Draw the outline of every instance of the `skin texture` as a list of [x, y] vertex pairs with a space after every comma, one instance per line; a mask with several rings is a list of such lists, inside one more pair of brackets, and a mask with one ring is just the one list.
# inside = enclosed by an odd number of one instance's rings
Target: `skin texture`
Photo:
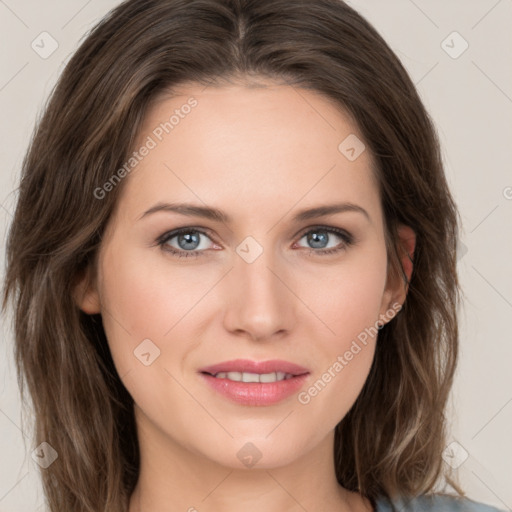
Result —
[[[269, 511], [372, 510], [368, 501], [340, 487], [335, 478], [333, 459], [334, 428], [356, 400], [368, 375], [377, 339], [370, 337], [365, 347], [306, 405], [299, 403], [296, 394], [272, 406], [237, 405], [209, 388], [197, 372], [201, 367], [240, 357], [255, 360], [284, 359], [306, 367], [311, 372], [302, 390], [309, 388], [348, 349], [359, 334], [379, 321], [390, 321], [389, 307], [405, 302], [406, 289], [402, 280], [388, 281], [383, 217], [369, 149], [351, 162], [337, 148], [350, 133], [362, 138], [356, 124], [329, 100], [314, 91], [267, 83], [264, 87], [234, 86], [210, 87], [188, 84], [174, 98], [160, 97], [147, 114], [136, 149], [151, 135], [158, 143], [128, 176], [104, 238], [90, 283], [84, 279], [77, 291], [81, 309], [90, 314], [100, 312], [118, 374], [134, 399], [141, 455], [141, 474], [130, 504], [130, 512], [199, 511]], [[183, 226], [209, 231], [194, 248], [199, 257], [177, 258], [156, 244], [160, 235]], [[180, 201], [222, 208], [233, 220], [229, 223], [163, 211], [140, 218], [144, 212], [159, 202]], [[321, 255], [305, 234], [317, 226], [340, 228], [351, 234], [356, 242], [335, 254]], [[290, 219], [301, 209], [338, 202], [352, 202], [366, 209], [370, 218], [351, 211], [295, 223]], [[152, 132], [192, 96], [199, 103], [159, 142]], [[147, 367], [134, 356], [134, 349], [147, 338], [159, 348], [160, 356]], [[264, 251], [250, 264], [235, 250], [250, 235]], [[256, 465], [248, 469], [236, 455], [250, 441], [262, 455]], [[400, 232], [409, 255], [414, 251], [414, 233], [404, 226]], [[327, 249], [345, 244], [336, 233], [328, 233]], [[166, 245], [185, 252], [186, 242], [175, 236]], [[410, 260], [404, 255], [407, 275], [412, 271]]]

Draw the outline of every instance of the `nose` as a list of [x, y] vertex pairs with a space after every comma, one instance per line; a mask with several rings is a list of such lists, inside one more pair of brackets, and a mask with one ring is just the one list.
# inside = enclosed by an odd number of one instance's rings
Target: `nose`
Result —
[[276, 265], [276, 260], [271, 257], [270, 251], [264, 251], [255, 261], [249, 263], [240, 258], [235, 259], [234, 267], [228, 276], [225, 282], [226, 311], [224, 317], [224, 326], [228, 331], [241, 336], [245, 336], [256, 341], [270, 339], [290, 333], [293, 326], [297, 325], [297, 318], [296, 314], [299, 300], [293, 293], [293, 286], [291, 273], [281, 266]]

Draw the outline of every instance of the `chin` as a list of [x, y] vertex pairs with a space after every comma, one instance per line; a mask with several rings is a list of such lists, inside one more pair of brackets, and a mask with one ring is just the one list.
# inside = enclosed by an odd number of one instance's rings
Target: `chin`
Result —
[[243, 469], [272, 469], [289, 465], [300, 457], [301, 453], [297, 451], [297, 446], [301, 444], [300, 440], [286, 435], [287, 443], [283, 444], [282, 437], [276, 437], [272, 440], [272, 434], [266, 438], [263, 436], [247, 436], [240, 438], [235, 438], [224, 444], [216, 443], [217, 447], [221, 449], [220, 453], [211, 453], [209, 457], [212, 460], [223, 466], [238, 470]]

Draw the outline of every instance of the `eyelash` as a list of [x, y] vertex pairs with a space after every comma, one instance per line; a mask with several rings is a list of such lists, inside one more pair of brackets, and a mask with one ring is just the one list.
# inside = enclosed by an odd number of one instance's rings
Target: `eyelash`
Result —
[[[170, 253], [172, 256], [180, 258], [185, 257], [197, 257], [202, 256], [205, 251], [191, 251], [177, 250], [166, 245], [171, 239], [184, 233], [198, 233], [212, 239], [208, 233], [202, 230], [191, 227], [184, 227], [162, 234], [156, 241], [157, 245], [163, 250]], [[341, 247], [326, 249], [309, 249], [308, 256], [314, 255], [327, 256], [344, 251], [355, 243], [353, 236], [346, 232], [337, 228], [325, 226], [315, 226], [301, 233], [299, 239], [310, 233], [317, 231], [323, 231], [336, 234], [344, 241]]]

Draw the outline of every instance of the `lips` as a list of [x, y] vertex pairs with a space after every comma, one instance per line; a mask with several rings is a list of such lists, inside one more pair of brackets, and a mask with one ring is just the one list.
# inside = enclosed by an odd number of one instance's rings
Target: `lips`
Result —
[[282, 360], [253, 361], [246, 359], [236, 359], [201, 368], [200, 372], [214, 376], [219, 373], [224, 373], [235, 372], [242, 373], [265, 374], [276, 372], [280, 372], [294, 376], [299, 376], [309, 373], [308, 369], [297, 364]]
[[271, 360], [259, 362], [245, 359], [236, 359], [205, 367], [200, 370], [200, 375], [204, 382], [212, 389], [237, 404], [249, 406], [267, 406], [279, 403], [299, 391], [309, 378], [310, 373], [307, 368], [287, 361], [279, 360]]

